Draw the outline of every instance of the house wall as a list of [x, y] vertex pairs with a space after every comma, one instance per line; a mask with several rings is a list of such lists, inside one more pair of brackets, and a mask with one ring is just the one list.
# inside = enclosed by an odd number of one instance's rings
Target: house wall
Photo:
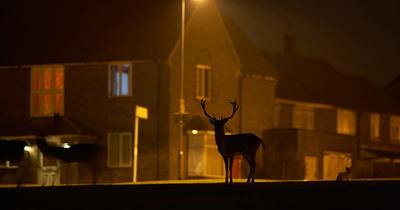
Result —
[[[275, 81], [266, 79], [262, 77], [244, 76], [241, 83], [241, 90], [239, 98], [239, 109], [240, 123], [239, 128], [241, 133], [253, 133], [261, 137], [264, 130], [272, 128], [273, 125], [274, 115]], [[265, 177], [265, 166], [264, 162], [267, 157], [267, 152], [260, 147], [257, 153], [256, 162], [257, 160], [256, 177]], [[248, 167], [244, 167], [243, 174], [247, 174]]]
[[[138, 181], [161, 179], [168, 177], [169, 165], [165, 160], [169, 157], [168, 126], [168, 117], [169, 97], [167, 89], [168, 85], [168, 68], [165, 62], [154, 60], [136, 62], [132, 61], [132, 74], [132, 96], [124, 97], [108, 97], [108, 63], [86, 64], [65, 64], [64, 115], [84, 131], [99, 137], [97, 141], [103, 146], [98, 174], [98, 182], [126, 182], [132, 180], [132, 167], [124, 168], [107, 168], [107, 132], [131, 132], [133, 138], [134, 126], [135, 106], [139, 105], [148, 108], [149, 116], [148, 120], [139, 120], [139, 138]], [[14, 127], [30, 119], [30, 68], [13, 68], [11, 69], [0, 69], [0, 97], [6, 99], [1, 102], [0, 126], [4, 128], [9, 126]], [[90, 183], [92, 178], [86, 166], [79, 166], [79, 170], [83, 171], [80, 178], [81, 183]], [[63, 174], [61, 182], [67, 182], [64, 178], [66, 174], [78, 171], [78, 165], [72, 165], [67, 168], [62, 166], [61, 170]], [[5, 176], [3, 181], [12, 179], [12, 170]], [[73, 176], [68, 181], [72, 183], [77, 181], [79, 177]], [[31, 178], [35, 182], [36, 172], [34, 171]]]
[[[159, 175], [159, 161], [158, 156], [162, 141], [159, 140], [159, 128], [161, 123], [159, 111], [160, 103], [161, 85], [159, 71], [160, 66], [154, 61], [146, 62], [132, 62], [132, 96], [116, 97], [108, 97], [108, 64], [85, 65], [67, 66], [65, 76], [65, 115], [78, 124], [99, 136], [98, 142], [106, 147], [107, 145], [107, 134], [111, 132], [131, 132], [133, 138], [134, 132], [135, 106], [138, 105], [148, 108], [149, 116], [148, 120], [139, 120], [139, 144], [138, 167], [138, 180], [155, 180]], [[132, 167], [124, 168], [111, 168], [107, 167], [107, 150], [102, 150], [104, 159], [101, 162], [102, 169], [99, 176], [99, 182], [126, 182], [132, 180]]]
[[[230, 114], [232, 110], [231, 106], [228, 102], [238, 98], [238, 81], [240, 66], [239, 64], [219, 13], [213, 1], [204, 1], [194, 10], [186, 26], [184, 84], [184, 96], [186, 103], [186, 110], [190, 116], [199, 115], [203, 115], [199, 100], [195, 98], [196, 64], [203, 64], [211, 66], [212, 76], [212, 93], [211, 98], [207, 103], [207, 111], [218, 116], [226, 116]], [[171, 54], [168, 61], [171, 68], [169, 77], [171, 85], [169, 89], [170, 93], [170, 114], [169, 119], [171, 132], [170, 137], [170, 179], [176, 179], [178, 174], [178, 158], [179, 136], [179, 124], [173, 115], [179, 111], [180, 77], [180, 42], [178, 42]], [[238, 132], [238, 117], [236, 116], [227, 123], [227, 127], [234, 132]]]
[[30, 89], [30, 69], [23, 67], [17, 67], [15, 68], [0, 68], [0, 127], [7, 127], [15, 125], [25, 121], [29, 119], [30, 115], [30, 94], [28, 90]]

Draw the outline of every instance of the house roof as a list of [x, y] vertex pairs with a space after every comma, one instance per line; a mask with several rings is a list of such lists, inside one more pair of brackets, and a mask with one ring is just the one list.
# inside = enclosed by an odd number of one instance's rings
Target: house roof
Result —
[[395, 78], [385, 87], [385, 91], [389, 94], [394, 97], [399, 101], [400, 101], [400, 75]]
[[345, 108], [385, 113], [400, 113], [399, 106], [380, 88], [369, 80], [362, 78], [341, 73], [335, 70], [335, 68], [325, 61], [314, 59], [301, 57], [289, 54], [275, 53], [264, 51], [264, 55], [268, 58], [278, 72], [278, 83], [276, 89], [276, 96], [280, 98], [299, 101], [329, 104]]
[[3, 29], [0, 35], [0, 44], [1, 48], [0, 65], [13, 65], [55, 63], [104, 61], [117, 60], [135, 60], [164, 57], [169, 54], [176, 41], [179, 34], [179, 27], [180, 2], [169, 0], [154, 0], [150, 3], [138, 0], [134, 1], [118, 0], [111, 1], [99, 0], [94, 3], [90, 1], [62, 1], [39, 0], [32, 3], [28, 1], [20, 1], [9, 7], [0, 23]]
[[93, 136], [94, 134], [90, 132], [86, 129], [84, 129], [80, 126], [66, 117], [62, 116], [55, 116], [53, 117], [44, 117], [32, 118], [26, 122], [20, 124], [16, 126], [11, 126], [5, 129], [1, 129], [0, 136], [38, 136], [59, 135], [76, 135]]
[[273, 66], [265, 57], [255, 45], [248, 39], [244, 33], [235, 23], [232, 19], [226, 16], [223, 16], [223, 20], [232, 42], [234, 48], [241, 63], [241, 72], [245, 74], [262, 75], [276, 78], [277, 74]]

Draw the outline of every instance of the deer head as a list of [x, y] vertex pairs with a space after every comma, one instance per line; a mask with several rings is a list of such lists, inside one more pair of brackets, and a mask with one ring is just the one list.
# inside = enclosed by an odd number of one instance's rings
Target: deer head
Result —
[[211, 115], [207, 113], [206, 108], [206, 100], [202, 99], [204, 100], [201, 100], [201, 106], [204, 112], [204, 114], [209, 120], [212, 125], [216, 128], [220, 128], [224, 126], [228, 121], [228, 120], [232, 118], [238, 109], [238, 106], [236, 100], [234, 102], [230, 102], [230, 103], [232, 106], [232, 114], [229, 116], [224, 118], [222, 115], [221, 118], [222, 119], [218, 119], [214, 116], [216, 115], [212, 116]]

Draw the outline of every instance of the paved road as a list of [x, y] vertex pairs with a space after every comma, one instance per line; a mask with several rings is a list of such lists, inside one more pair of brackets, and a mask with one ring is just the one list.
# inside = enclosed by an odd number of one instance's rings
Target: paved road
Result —
[[376, 181], [364, 180], [362, 181], [336, 182], [332, 181], [306, 182], [263, 182], [249, 185], [241, 183], [230, 185], [219, 183], [184, 183], [180, 184], [172, 183], [144, 183], [136, 185], [126, 185], [66, 186], [44, 187], [0, 188], [1, 209], [121, 209], [125, 210], [132, 209], [219, 209], [227, 210], [236, 209], [280, 209], [284, 210], [297, 209], [317, 209], [321, 210], [330, 209], [358, 209], [362, 210], [369, 209], [400, 209], [400, 180], [382, 180]]

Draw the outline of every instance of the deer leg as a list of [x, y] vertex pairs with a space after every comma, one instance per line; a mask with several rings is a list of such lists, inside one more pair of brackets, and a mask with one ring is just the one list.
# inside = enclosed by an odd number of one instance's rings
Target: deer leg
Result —
[[225, 183], [228, 183], [228, 172], [229, 174], [228, 167], [228, 163], [229, 165], [228, 161], [228, 157], [222, 157], [224, 158], [225, 170], [226, 174]]
[[257, 161], [253, 160], [252, 169], [253, 167], [252, 174], [252, 178], [251, 183], [254, 183], [255, 172], [256, 168], [256, 162]]
[[234, 156], [231, 156], [229, 160], [229, 167], [230, 179], [230, 183], [232, 183], [233, 182], [232, 175], [233, 164], [234, 160]]
[[250, 169], [249, 174], [248, 174], [246, 183], [249, 183], [251, 178], [252, 170], [250, 159], [249, 155], [247, 154], [243, 154], [244, 159], [247, 161], [250, 167], [249, 167]]

